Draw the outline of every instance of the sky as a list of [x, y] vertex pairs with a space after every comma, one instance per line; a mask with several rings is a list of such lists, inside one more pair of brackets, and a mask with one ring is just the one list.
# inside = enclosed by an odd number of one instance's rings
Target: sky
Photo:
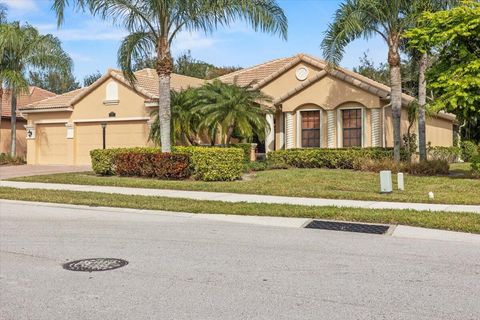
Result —
[[[335, 12], [342, 0], [276, 0], [284, 10], [288, 19], [288, 40], [281, 39], [278, 35], [266, 34], [254, 31], [241, 21], [235, 23], [226, 28], [219, 29], [210, 34], [199, 32], [183, 32], [178, 35], [172, 50], [174, 57], [189, 50], [193, 58], [220, 66], [232, 66], [247, 67], [274, 59], [302, 53], [322, 57], [320, 46], [324, 33], [332, 21]], [[97, 71], [103, 73], [109, 68], [117, 68], [117, 51], [122, 38], [127, 34], [125, 30], [115, 27], [108, 21], [103, 21], [88, 14], [68, 9], [65, 16], [65, 23], [57, 29], [55, 13], [51, 10], [52, 0], [0, 0], [8, 8], [8, 19], [30, 24], [38, 28], [41, 33], [50, 33], [58, 37], [62, 42], [63, 47], [74, 60], [74, 74], [81, 83], [84, 77]], [[366, 40], [362, 39], [354, 41], [346, 48], [344, 58], [339, 65], [351, 69], [357, 65], [364, 52], [376, 63], [385, 62], [387, 54], [386, 46], [379, 37]]]

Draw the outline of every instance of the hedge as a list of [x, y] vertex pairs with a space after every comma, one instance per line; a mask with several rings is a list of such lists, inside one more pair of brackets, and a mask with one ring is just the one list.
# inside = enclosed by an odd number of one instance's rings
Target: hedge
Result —
[[330, 168], [353, 169], [355, 160], [364, 158], [378, 160], [385, 159], [393, 157], [393, 150], [390, 148], [349, 148], [335, 149], [313, 148], [306, 148], [304, 149], [293, 149], [281, 150], [269, 152], [267, 160], [270, 167], [275, 168], [291, 167], [304, 168]]
[[478, 146], [472, 141], [467, 141], [469, 140], [465, 141], [462, 141], [460, 145], [461, 146], [462, 154], [462, 160], [466, 162], [470, 162], [472, 158], [479, 154]]
[[[244, 163], [244, 153], [242, 149], [238, 148], [206, 147], [188, 146], [189, 147], [176, 146], [172, 148], [173, 154], [187, 154], [190, 158], [190, 164], [189, 169], [195, 179], [207, 181], [222, 181], [235, 180], [241, 177], [243, 173]], [[160, 153], [160, 148], [152, 147], [137, 147], [135, 148], [94, 149], [90, 152], [92, 163], [92, 168], [96, 174], [103, 175], [110, 175], [115, 174], [114, 163], [115, 156], [124, 153]]]
[[447, 163], [452, 163], [457, 162], [460, 157], [462, 153], [462, 151], [460, 147], [456, 147], [452, 146], [450, 147], [440, 146], [437, 146], [433, 147], [429, 147], [428, 150], [429, 155], [431, 160], [443, 160], [449, 162]]
[[189, 156], [185, 154], [174, 153], [147, 153], [128, 152], [124, 153], [120, 153], [115, 156], [113, 161], [116, 174], [122, 176], [129, 176], [152, 177], [163, 179], [174, 179], [176, 180], [188, 178], [190, 175], [190, 165]]

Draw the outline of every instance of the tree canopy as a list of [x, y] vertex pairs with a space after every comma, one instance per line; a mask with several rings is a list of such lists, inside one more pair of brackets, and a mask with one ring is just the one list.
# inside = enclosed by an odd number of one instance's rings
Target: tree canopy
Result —
[[462, 4], [449, 10], [445, 10], [432, 13], [426, 12], [420, 18], [420, 27], [408, 31], [405, 36], [409, 41], [409, 45], [423, 52], [431, 50], [437, 53], [437, 59], [433, 64], [427, 74], [429, 88], [435, 92], [435, 100], [429, 104], [436, 110], [443, 110], [454, 113], [462, 119], [476, 118], [480, 117], [480, 4], [476, 1], [463, 1]]
[[66, 72], [48, 71], [29, 71], [29, 81], [28, 79], [30, 85], [39, 87], [55, 93], [57, 94], [61, 94], [80, 88], [79, 82], [75, 78], [70, 69]]

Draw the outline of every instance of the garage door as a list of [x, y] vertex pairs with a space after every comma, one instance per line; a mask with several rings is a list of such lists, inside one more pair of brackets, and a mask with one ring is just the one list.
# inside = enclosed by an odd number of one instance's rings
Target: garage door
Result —
[[[148, 139], [148, 126], [146, 121], [133, 121], [129, 122], [108, 122], [106, 128], [106, 148], [126, 147], [146, 146]], [[75, 163], [79, 165], [91, 164], [90, 155], [90, 150], [102, 148], [103, 146], [103, 137], [101, 123], [75, 123], [75, 139], [76, 143], [75, 148]]]
[[66, 164], [68, 159], [67, 152], [67, 145], [66, 132], [67, 130], [64, 123], [60, 124], [41, 124], [37, 125], [36, 139], [37, 161], [38, 164]]

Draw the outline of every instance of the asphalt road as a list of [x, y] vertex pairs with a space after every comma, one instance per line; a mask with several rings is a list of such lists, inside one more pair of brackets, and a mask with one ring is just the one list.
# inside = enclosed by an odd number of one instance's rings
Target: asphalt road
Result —
[[[102, 211], [91, 209], [77, 209], [0, 202], [0, 319], [290, 319], [416, 319], [480, 319], [480, 245], [442, 241], [395, 238], [384, 236], [230, 223], [169, 214], [135, 213], [117, 209]], [[129, 265], [116, 270], [90, 273], [66, 271], [60, 266], [67, 261], [94, 257], [114, 257], [129, 260]]]

